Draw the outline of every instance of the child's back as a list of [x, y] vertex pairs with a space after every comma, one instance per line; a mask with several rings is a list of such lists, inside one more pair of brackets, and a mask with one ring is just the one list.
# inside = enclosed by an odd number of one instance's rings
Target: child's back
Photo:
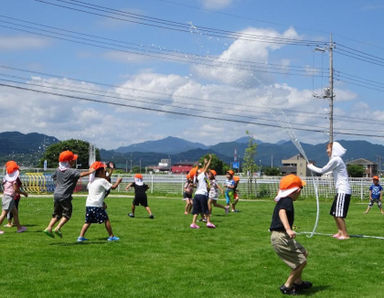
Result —
[[56, 186], [55, 188], [54, 195], [54, 199], [58, 201], [66, 200], [71, 198], [74, 190], [76, 186], [77, 182], [80, 177], [80, 171], [75, 169], [69, 168], [64, 171], [62, 171], [58, 169], [56, 171], [52, 176]]

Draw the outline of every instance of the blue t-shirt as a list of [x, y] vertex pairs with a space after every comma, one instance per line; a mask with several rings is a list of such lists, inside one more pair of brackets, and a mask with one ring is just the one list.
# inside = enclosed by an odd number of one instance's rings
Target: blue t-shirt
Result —
[[381, 185], [380, 184], [374, 185], [376, 184], [372, 184], [369, 189], [372, 193], [371, 194], [372, 199], [379, 199], [380, 197], [380, 193], [383, 189]]

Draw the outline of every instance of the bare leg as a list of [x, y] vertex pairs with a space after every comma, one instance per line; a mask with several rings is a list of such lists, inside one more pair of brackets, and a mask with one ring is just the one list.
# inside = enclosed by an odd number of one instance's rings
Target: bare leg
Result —
[[82, 228], [80, 233], [80, 237], [84, 237], [86, 232], [90, 226], [92, 224], [90, 223], [84, 223], [83, 227]]
[[135, 210], [135, 206], [136, 205], [132, 204], [131, 208], [131, 212], [134, 216]]
[[13, 213], [14, 221], [15, 225], [17, 226], [18, 230], [22, 228], [19, 222], [18, 211], [16, 207], [14, 207], [11, 212]]
[[220, 204], [218, 204], [216, 200], [213, 200], [213, 205], [216, 207], [221, 208], [225, 210], [226, 208], [226, 207]]
[[106, 220], [108, 221], [105, 221], [105, 226], [108, 233], [110, 237], [113, 237], [114, 236], [111, 225], [110, 220]]
[[1, 225], [8, 213], [8, 211], [6, 210], [2, 210], [2, 212], [0, 216], [0, 225]]
[[53, 227], [56, 223], [58, 220], [56, 217], [53, 217], [50, 222], [46, 229], [44, 229], [50, 232], [52, 232]]
[[369, 210], [370, 212], [371, 207], [369, 205], [364, 213], [367, 214], [368, 214]]
[[305, 266], [306, 266], [306, 262], [302, 263], [304, 264], [299, 265], [296, 269], [292, 270], [287, 280], [284, 285], [288, 288], [291, 288], [293, 285], [293, 283], [299, 281], [300, 284], [301, 282], [301, 278], [302, 272]]
[[149, 206], [145, 207], [145, 208], [149, 215], [153, 215], [152, 214], [151, 210]]
[[56, 231], [60, 230], [64, 225], [65, 223], [69, 221], [69, 219], [65, 217], [62, 217], [60, 220], [60, 221], [55, 230]]
[[208, 201], [208, 208], [210, 215], [212, 212], [212, 204], [214, 200], [210, 199]]
[[346, 226], [345, 219], [340, 217], [335, 217], [335, 219], [339, 228], [339, 232], [342, 237], [349, 238], [349, 237]]
[[339, 222], [335, 216], [334, 219], [335, 220], [338, 231], [337, 234], [334, 234], [338, 236], [337, 237], [341, 236], [342, 235], [342, 231], [340, 226], [339, 223]]
[[197, 221], [198, 214], [194, 214], [193, 217], [193, 219], [192, 224], [196, 224], [196, 219]]

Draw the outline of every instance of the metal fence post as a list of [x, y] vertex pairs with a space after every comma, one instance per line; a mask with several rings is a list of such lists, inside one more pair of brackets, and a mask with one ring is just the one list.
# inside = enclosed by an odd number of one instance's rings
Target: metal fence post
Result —
[[154, 190], [154, 178], [152, 173], [151, 175], [151, 194], [153, 194]]

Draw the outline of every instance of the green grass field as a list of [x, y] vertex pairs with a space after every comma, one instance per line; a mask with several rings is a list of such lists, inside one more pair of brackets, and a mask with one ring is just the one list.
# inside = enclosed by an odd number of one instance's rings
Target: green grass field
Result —
[[[64, 239], [51, 239], [42, 233], [50, 218], [53, 206], [51, 198], [23, 198], [20, 204], [21, 222], [28, 227], [28, 231], [22, 234], [16, 233], [16, 228], [4, 229], [6, 233], [0, 236], [1, 266], [3, 272], [0, 282], [1, 297], [206, 297], [281, 297], [278, 289], [288, 275], [289, 269], [275, 254], [269, 242], [269, 226], [274, 203], [269, 201], [239, 202], [240, 213], [224, 215], [221, 209], [214, 209], [213, 222], [218, 226], [215, 230], [204, 228], [197, 230], [188, 229], [192, 217], [183, 215], [183, 202], [179, 199], [161, 199], [150, 196], [149, 203], [155, 215], [155, 220], [149, 220], [143, 207], [138, 208], [134, 219], [127, 217], [131, 202], [130, 198], [107, 198], [108, 211], [115, 234], [121, 238], [120, 242], [108, 243], [104, 225], [92, 225], [86, 235], [90, 242], [77, 244], [76, 240], [83, 222], [85, 206], [85, 197], [74, 197], [74, 211], [72, 219], [63, 229]], [[298, 234], [297, 239], [307, 248], [310, 254], [307, 267], [304, 272], [304, 279], [312, 281], [315, 287], [303, 294], [318, 297], [381, 297], [384, 290], [382, 259], [383, 240], [353, 238], [347, 241], [341, 241], [324, 236], [316, 236], [310, 239]], [[347, 222], [350, 233], [384, 236], [383, 226], [384, 216], [380, 215], [376, 206], [368, 215], [363, 215], [366, 205], [360, 205], [356, 199], [351, 205]], [[295, 202], [297, 231], [310, 231], [313, 225], [316, 211], [314, 201], [308, 200]], [[318, 232], [334, 233], [334, 223], [328, 212], [331, 202], [322, 202]]]

